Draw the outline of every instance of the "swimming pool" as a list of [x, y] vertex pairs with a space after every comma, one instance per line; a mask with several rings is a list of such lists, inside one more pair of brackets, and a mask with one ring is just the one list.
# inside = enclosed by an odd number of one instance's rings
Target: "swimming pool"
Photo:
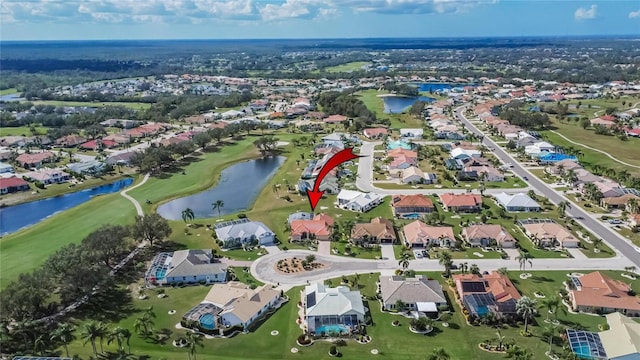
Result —
[[421, 214], [417, 213], [412, 213], [408, 214], [403, 214], [402, 217], [406, 219], [419, 219], [421, 218]]
[[398, 141], [389, 141], [387, 147], [389, 150], [393, 150], [399, 148], [401, 148], [407, 150], [411, 150], [412, 147], [411, 144], [401, 140], [396, 140]]
[[208, 330], [212, 330], [216, 328], [215, 323], [215, 318], [213, 314], [208, 313], [201, 316], [199, 322], [200, 320], [201, 327]]
[[342, 325], [323, 325], [316, 328], [316, 333], [319, 334], [323, 333], [327, 335], [332, 334], [348, 334], [349, 332], [348, 328], [346, 326]]
[[156, 281], [163, 280], [165, 277], [167, 269], [163, 267], [159, 267], [161, 268], [157, 268], [155, 274]]

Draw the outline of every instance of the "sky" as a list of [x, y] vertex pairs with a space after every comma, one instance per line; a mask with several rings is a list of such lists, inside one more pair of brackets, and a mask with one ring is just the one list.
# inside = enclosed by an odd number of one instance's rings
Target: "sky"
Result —
[[0, 0], [0, 40], [105, 40], [128, 39], [242, 39], [287, 38], [446, 37], [572, 36], [593, 35], [640, 35], [640, 1], [608, 0], [602, 1], [536, 0]]

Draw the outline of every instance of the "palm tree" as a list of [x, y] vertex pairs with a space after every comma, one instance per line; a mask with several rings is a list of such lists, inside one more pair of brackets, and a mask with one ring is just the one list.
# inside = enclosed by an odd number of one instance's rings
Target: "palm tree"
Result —
[[435, 347], [429, 357], [429, 360], [448, 360], [450, 359], [450, 355], [448, 354], [444, 348], [440, 347], [436, 348]]
[[123, 343], [126, 337], [125, 335], [125, 331], [126, 329], [120, 327], [116, 327], [110, 331], [109, 332], [107, 336], [107, 343], [108, 345], [115, 341], [117, 342], [119, 352], [123, 352], [124, 351], [123, 347]]
[[516, 313], [522, 317], [525, 323], [525, 327], [524, 330], [526, 334], [528, 331], [528, 323], [537, 313], [536, 305], [536, 301], [526, 296], [523, 296], [517, 301], [516, 306]]
[[571, 208], [571, 204], [567, 201], [565, 200], [558, 203], [558, 212], [560, 217], [563, 218], [565, 217], [565, 213], [567, 208]]
[[128, 349], [128, 353], [131, 353], [130, 346], [130, 339], [132, 335], [132, 334], [129, 329], [123, 328], [121, 331], [122, 336], [124, 339]]
[[533, 355], [528, 349], [524, 349], [516, 354], [514, 359], [517, 360], [528, 360], [532, 359]]
[[99, 339], [101, 353], [104, 353], [103, 349], [103, 345], [104, 339], [108, 336], [108, 332], [109, 332], [106, 324], [100, 321], [99, 321], [97, 325], [98, 327], [98, 331], [97, 336]]
[[463, 274], [466, 274], [469, 269], [469, 266], [467, 262], [464, 262], [460, 264], [460, 269]]
[[187, 343], [189, 347], [189, 358], [190, 360], [193, 355], [193, 359], [196, 360], [196, 352], [197, 346], [204, 347], [203, 342], [203, 338], [202, 334], [197, 333], [189, 331], [185, 336]]
[[471, 266], [469, 268], [470, 273], [475, 274], [480, 274], [480, 270], [478, 265], [476, 264], [471, 264]]
[[626, 206], [628, 211], [633, 214], [636, 214], [640, 212], [640, 203], [636, 198], [632, 198], [630, 199], [629, 199]]
[[560, 299], [557, 297], [553, 296], [553, 297], [546, 298], [541, 301], [541, 305], [548, 310], [547, 311], [546, 319], [549, 320], [549, 314], [553, 314], [556, 315], [560, 304]]
[[403, 252], [400, 259], [398, 263], [398, 265], [402, 267], [403, 271], [406, 271], [410, 264], [410, 254], [406, 252]]
[[449, 278], [451, 274], [451, 267], [453, 263], [452, 257], [450, 253], [446, 251], [444, 251], [439, 254], [439, 264], [444, 266], [445, 270], [445, 277]]
[[144, 335], [149, 334], [151, 329], [154, 324], [153, 320], [148, 316], [145, 314], [142, 316], [137, 318], [134, 323], [134, 328], [136, 332], [140, 335]]
[[83, 324], [80, 334], [81, 339], [84, 341], [84, 346], [88, 342], [92, 343], [91, 344], [94, 355], [94, 357], [97, 357], [97, 351], [95, 341], [98, 336], [99, 338], [100, 331], [98, 322], [94, 321], [90, 321], [90, 322]]
[[502, 349], [505, 337], [506, 336], [502, 335], [500, 330], [498, 329], [496, 333], [496, 337], [498, 341], [498, 350], [500, 351]]
[[214, 212], [217, 208], [219, 216], [221, 214], [221, 210], [224, 206], [224, 201], [219, 199], [220, 200], [216, 200], [212, 205]]
[[190, 208], [185, 208], [182, 212], [182, 218], [185, 223], [186, 223], [189, 221], [193, 221], [193, 220], [195, 216], [194, 211]]
[[532, 258], [533, 258], [529, 252], [527, 252], [520, 250], [518, 256], [514, 259], [518, 261], [519, 261], [520, 267], [520, 268], [523, 272], [526, 268], [526, 263], [528, 262], [532, 268]]
[[45, 335], [40, 334], [34, 341], [34, 350], [37, 354], [39, 352], [41, 356], [44, 356], [44, 352], [46, 348], [46, 345], [44, 341]]
[[50, 337], [52, 341], [61, 343], [65, 349], [67, 359], [69, 356], [68, 348], [68, 344], [72, 342], [75, 338], [74, 334], [75, 328], [73, 325], [66, 323], [59, 323], [56, 329], [52, 333]]

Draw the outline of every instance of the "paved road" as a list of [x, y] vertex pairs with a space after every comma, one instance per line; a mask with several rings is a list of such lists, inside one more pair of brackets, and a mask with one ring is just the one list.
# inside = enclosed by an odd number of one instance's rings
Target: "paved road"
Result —
[[[384, 195], [402, 195], [425, 194], [466, 193], [470, 191], [476, 193], [480, 192], [476, 189], [468, 189], [464, 187], [452, 189], [448, 188], [438, 189], [384, 189], [376, 187], [372, 184], [373, 170], [373, 148], [383, 142], [363, 142], [361, 147], [360, 154], [364, 156], [358, 159], [358, 176], [356, 179], [356, 186], [359, 190], [367, 192], [373, 192]], [[531, 189], [528, 187], [505, 189], [486, 189], [485, 194], [499, 193], [504, 192], [526, 192]]]
[[136, 209], [138, 215], [140, 216], [144, 216], [144, 213], [142, 208], [138, 201], [134, 198], [127, 194], [127, 192], [145, 184], [148, 179], [149, 179], [150, 175], [148, 172], [144, 177], [142, 181], [138, 184], [130, 188], [124, 190], [120, 192], [120, 195], [131, 201]]
[[[399, 266], [397, 260], [371, 260], [352, 258], [334, 255], [330, 256], [322, 255], [315, 252], [303, 250], [290, 250], [274, 255], [266, 255], [254, 261], [251, 267], [251, 273], [260, 281], [267, 283], [283, 285], [301, 285], [308, 282], [321, 281], [328, 279], [356, 273], [363, 274], [374, 272], [381, 272], [387, 274], [393, 273]], [[593, 259], [574, 259], [568, 258], [546, 259], [533, 259], [533, 270], [601, 270], [618, 269], [623, 270], [625, 266], [630, 266], [631, 262], [625, 258], [620, 256], [615, 258]], [[303, 258], [310, 254], [316, 255], [316, 261], [325, 265], [323, 268], [308, 272], [292, 274], [281, 273], [276, 270], [276, 265], [279, 260], [292, 257]], [[482, 271], [489, 271], [504, 267], [514, 271], [519, 270], [519, 262], [514, 260], [491, 259], [464, 260], [469, 263], [477, 264]], [[443, 267], [434, 259], [419, 259], [410, 261], [410, 269], [418, 271], [442, 271]], [[453, 263], [457, 263], [463, 260], [457, 260]]]
[[[629, 240], [605, 226], [592, 215], [556, 191], [519, 164], [520, 163], [486, 135], [483, 139], [483, 144], [488, 147], [494, 149], [493, 154], [505, 163], [511, 163], [513, 166], [512, 171], [517, 175], [521, 177], [528, 177], [527, 183], [536, 190], [536, 192], [547, 198], [552, 202], [556, 204], [565, 200], [571, 202], [571, 207], [565, 212], [586, 229], [602, 239], [619, 253], [625, 256], [638, 267], [640, 267], [640, 252], [637, 252], [634, 246], [630, 244]], [[485, 135], [463, 115], [466, 105], [460, 107], [456, 108], [455, 112], [458, 119], [473, 133], [477, 135]]]

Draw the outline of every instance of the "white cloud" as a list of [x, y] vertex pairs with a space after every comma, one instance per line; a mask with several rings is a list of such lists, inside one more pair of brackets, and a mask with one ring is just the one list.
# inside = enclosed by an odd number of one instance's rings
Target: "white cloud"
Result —
[[595, 4], [590, 6], [590, 8], [581, 7], [576, 10], [574, 14], [574, 18], [579, 21], [582, 20], [586, 20], [595, 19], [597, 15], [597, 4], [596, 6]]
[[635, 18], [640, 18], [640, 10], [636, 10], [638, 11], [633, 11], [629, 13], [628, 17], [632, 19]]
[[460, 12], [478, 5], [495, 3], [499, 0], [0, 0], [0, 22], [34, 23], [55, 22], [90, 22], [94, 21], [119, 23], [128, 22], [167, 22], [171, 23], [180, 22], [203, 23], [213, 19], [237, 21], [275, 21], [296, 18], [324, 18], [350, 12], [358, 13], [371, 12], [382, 14], [418, 14]]

